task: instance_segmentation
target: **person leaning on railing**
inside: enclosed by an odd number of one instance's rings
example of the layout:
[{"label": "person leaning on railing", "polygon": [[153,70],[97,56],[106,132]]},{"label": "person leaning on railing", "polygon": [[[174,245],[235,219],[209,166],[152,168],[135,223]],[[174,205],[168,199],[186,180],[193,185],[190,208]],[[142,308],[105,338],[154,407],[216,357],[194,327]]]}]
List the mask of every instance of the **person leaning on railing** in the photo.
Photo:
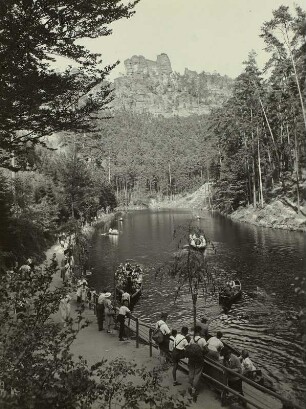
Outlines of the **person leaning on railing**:
[{"label": "person leaning on railing", "polygon": [[[226,346],[222,351],[222,354],[224,358],[224,363],[223,361],[224,366],[230,369],[240,375],[242,374],[242,368],[240,360],[237,356],[232,353],[231,352]],[[242,380],[240,376],[238,376],[231,372],[227,372],[227,380],[228,386],[232,389],[236,391],[241,395],[243,396],[244,395],[242,387]],[[245,403],[242,399],[240,404],[245,405]]]}]

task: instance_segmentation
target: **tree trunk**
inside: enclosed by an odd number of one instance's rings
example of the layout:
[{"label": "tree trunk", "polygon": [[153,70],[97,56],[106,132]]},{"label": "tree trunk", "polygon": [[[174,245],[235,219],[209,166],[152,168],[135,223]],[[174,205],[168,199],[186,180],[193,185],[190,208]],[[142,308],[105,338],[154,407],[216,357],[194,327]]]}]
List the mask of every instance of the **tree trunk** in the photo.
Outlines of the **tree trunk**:
[{"label": "tree trunk", "polygon": [[299,163],[298,146],[297,139],[296,128],[294,132],[295,146],[295,162],[296,178],[297,196],[297,204],[298,214],[302,213],[301,212],[300,207],[300,202],[299,183]]},{"label": "tree trunk", "polygon": [[264,203],[263,198],[263,194],[262,181],[261,164],[260,150],[259,137],[259,131],[257,126],[257,135],[258,159],[258,166],[259,178],[260,196],[260,200],[261,206],[262,208]]}]

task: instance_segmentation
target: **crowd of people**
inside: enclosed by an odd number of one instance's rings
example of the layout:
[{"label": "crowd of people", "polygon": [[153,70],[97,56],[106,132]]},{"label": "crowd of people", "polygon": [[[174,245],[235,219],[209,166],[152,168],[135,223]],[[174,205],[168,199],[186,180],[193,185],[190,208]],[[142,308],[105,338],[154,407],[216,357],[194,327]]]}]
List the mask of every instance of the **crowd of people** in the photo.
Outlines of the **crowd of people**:
[{"label": "crowd of people", "polygon": [[172,332],[167,324],[168,314],[162,313],[160,318],[155,325],[155,330],[153,334],[153,338],[159,345],[161,365],[165,365],[169,357],[173,366],[172,373],[174,386],[179,385],[176,375],[180,359],[188,358],[189,386],[189,391],[195,400],[197,399],[198,391],[202,372],[205,368],[204,357],[214,361],[218,361],[231,370],[227,375],[228,386],[243,396],[242,384],[242,380],[238,373],[252,379],[257,370],[251,360],[247,351],[243,350],[240,357],[235,354],[227,347],[222,342],[222,332],[218,331],[215,336],[210,336],[208,332],[208,320],[204,317],[199,321],[193,330],[193,334],[189,334],[189,328],[183,325],[180,332],[172,328]]},{"label": "crowd of people", "polygon": [[[156,324],[153,338],[159,347],[161,364],[166,366],[170,359],[172,366],[173,386],[180,385],[177,379],[177,371],[180,359],[188,358],[189,384],[189,392],[195,401],[197,398],[202,371],[205,370],[204,357],[217,361],[233,371],[227,374],[228,386],[243,396],[242,379],[235,372],[250,378],[257,372],[255,367],[251,360],[247,351],[243,350],[239,358],[227,347],[222,342],[222,332],[218,331],[215,336],[210,336],[208,330],[208,320],[203,317],[193,329],[190,335],[188,327],[183,326],[179,332],[175,329],[170,330],[167,322],[168,314],[162,313],[160,319]],[[120,305],[118,310],[112,300],[112,295],[110,291],[104,290],[99,293],[89,287],[86,279],[83,275],[77,282],[76,287],[77,304],[84,306],[95,309],[99,331],[105,330],[110,333],[119,326],[119,341],[126,341],[125,326],[125,319],[131,315],[131,294],[141,287],[142,279],[142,271],[139,265],[132,266],[129,262],[118,268],[116,275],[117,289],[120,293]],[[70,282],[74,263],[72,252],[66,250],[62,262],[61,275],[65,284]],[[60,301],[60,311],[64,325],[70,317],[71,311],[70,302],[72,298],[68,295]]]}]

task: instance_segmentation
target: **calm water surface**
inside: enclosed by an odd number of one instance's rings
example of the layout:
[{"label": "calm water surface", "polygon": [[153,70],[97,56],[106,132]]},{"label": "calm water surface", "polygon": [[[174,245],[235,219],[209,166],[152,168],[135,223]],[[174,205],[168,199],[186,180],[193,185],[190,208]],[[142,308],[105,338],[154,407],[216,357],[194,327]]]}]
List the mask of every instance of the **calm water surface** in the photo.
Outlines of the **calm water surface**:
[{"label": "calm water surface", "polygon": [[[161,281],[155,278],[156,268],[171,258],[178,247],[180,232],[190,224],[201,227],[215,246],[216,252],[208,251],[208,266],[222,279],[240,278],[243,288],[243,296],[241,301],[233,306],[227,315],[222,312],[217,301],[217,295],[208,297],[205,301],[201,295],[198,302],[199,315],[205,314],[211,320],[210,331],[222,330],[226,341],[239,349],[247,348],[253,361],[274,381],[276,389],[302,403],[305,392],[305,384],[303,360],[303,345],[295,322],[288,318],[298,313],[300,307],[292,285],[295,281],[295,277],[301,277],[304,273],[305,242],[303,233],[269,229],[234,222],[223,217],[209,212],[202,214],[200,220],[195,219],[189,211],[152,211],[146,210],[125,214],[123,222],[116,220],[112,222],[111,227],[120,229],[120,236],[102,236],[101,233],[108,230],[109,225],[97,230],[90,249],[90,258],[93,271],[90,284],[98,290],[108,287],[114,289],[114,272],[118,264],[129,258],[145,267],[144,288],[143,295],[133,312],[144,321],[154,323],[159,317],[160,311],[169,311],[169,326],[179,329],[183,324],[192,327],[192,307],[191,298],[187,290],[175,302],[174,297],[175,282],[166,277]],[[259,293],[254,293],[257,288],[260,288]]]}]

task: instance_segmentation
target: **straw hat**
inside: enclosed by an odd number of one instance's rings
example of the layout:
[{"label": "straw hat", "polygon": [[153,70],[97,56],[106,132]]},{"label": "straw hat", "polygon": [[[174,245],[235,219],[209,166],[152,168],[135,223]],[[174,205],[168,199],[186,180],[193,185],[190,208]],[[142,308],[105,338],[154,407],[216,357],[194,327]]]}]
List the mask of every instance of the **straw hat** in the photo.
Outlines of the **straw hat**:
[{"label": "straw hat", "polygon": [[108,298],[112,295],[110,294],[112,293],[109,292],[105,293],[104,297],[107,298]]}]

